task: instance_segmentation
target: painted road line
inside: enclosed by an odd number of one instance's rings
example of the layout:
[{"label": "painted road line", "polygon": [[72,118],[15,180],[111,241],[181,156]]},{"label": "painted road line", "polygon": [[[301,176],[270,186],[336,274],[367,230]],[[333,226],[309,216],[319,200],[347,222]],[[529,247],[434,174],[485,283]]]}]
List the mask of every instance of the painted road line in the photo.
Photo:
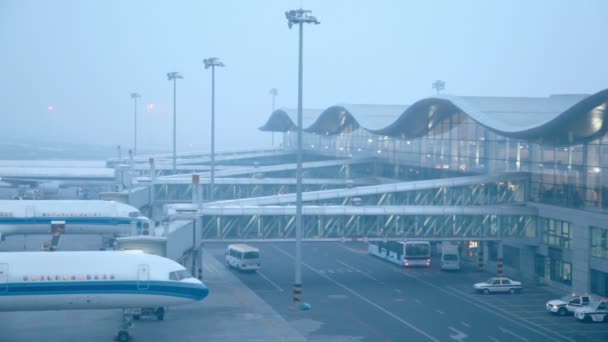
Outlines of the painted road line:
[{"label": "painted road line", "polygon": [[380,281],[374,277],[346,263],[339,260],[337,260],[335,261],[345,266],[351,270],[352,270],[361,274],[381,284],[385,284],[381,281]]},{"label": "painted road line", "polygon": [[522,341],[527,342],[529,340],[516,334],[511,331],[504,328],[500,326],[499,325],[499,330],[506,334],[510,335]]},{"label": "painted road line", "polygon": [[[576,342],[576,341],[567,337],[558,334],[548,329],[537,324],[521,320],[518,317],[495,306],[487,303],[481,302],[477,299],[475,300],[467,299],[453,292],[465,293],[454,288],[450,292],[441,286],[439,286],[424,279],[391,267],[390,270],[398,273],[406,277],[410,277],[453,297],[469,303],[483,310],[502,318],[551,340],[555,341],[566,340],[572,342]],[[370,258],[369,260],[376,263],[386,265],[380,258]],[[494,308],[488,308],[489,304]],[[467,294],[465,294],[466,297],[471,297]],[[506,314],[513,316],[513,318],[508,316]],[[498,311],[504,312],[502,314],[498,312]],[[542,330],[546,331],[548,333],[544,333]]]},{"label": "painted road line", "polygon": [[[430,335],[424,331],[418,328],[412,324],[392,313],[383,307],[375,303],[352,289],[332,278],[320,272],[315,268],[311,266],[304,262],[301,264],[314,272],[338,286],[349,292],[363,301],[374,307],[385,314],[391,317],[417,332],[425,337],[429,340],[439,342],[439,340]],[[284,250],[277,246],[273,244],[272,246],[276,249],[284,254],[293,260],[296,260],[293,256]]]},{"label": "painted road line", "polygon": [[394,289],[394,291],[398,293],[402,293],[402,291],[398,289]]},{"label": "painted road line", "polygon": [[456,341],[463,341],[466,337],[467,339],[468,335],[450,326],[447,328],[451,330],[455,333],[454,334],[450,334],[450,338]]},{"label": "painted road line", "polygon": [[445,313],[445,312],[438,309],[434,309],[435,311],[442,315],[446,314]]},{"label": "painted road line", "polygon": [[468,328],[471,328],[471,325],[470,325],[465,322],[460,322],[462,325]]},{"label": "painted road line", "polygon": [[257,269],[257,274],[259,275],[267,281],[281,292],[285,291],[284,290],[274,282],[266,276],[261,272],[258,270]]},{"label": "painted road line", "polygon": [[[561,339],[564,339],[572,342],[576,342],[576,341],[565,336],[559,334],[552,330],[540,325],[527,320],[525,321],[515,314],[507,311],[491,303],[485,302],[482,300],[469,294],[451,287],[449,287],[452,291],[460,293],[460,296],[455,296],[476,306],[510,321],[553,340],[558,340],[540,331],[543,330]],[[449,293],[451,292],[439,287],[438,288]],[[488,307],[491,307],[495,310],[492,310]],[[499,311],[504,313],[500,315]],[[531,326],[537,327],[535,329]],[[520,322],[521,319],[524,322]]]}]

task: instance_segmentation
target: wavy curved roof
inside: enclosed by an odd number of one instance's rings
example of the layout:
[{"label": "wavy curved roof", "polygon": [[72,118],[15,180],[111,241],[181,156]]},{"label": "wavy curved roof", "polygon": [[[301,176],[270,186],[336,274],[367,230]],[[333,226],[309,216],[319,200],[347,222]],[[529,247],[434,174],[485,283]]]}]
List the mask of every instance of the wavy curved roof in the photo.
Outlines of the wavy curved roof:
[{"label": "wavy curved roof", "polygon": [[[593,95],[554,95],[544,98],[484,97],[440,95],[420,100],[410,106],[338,105],[317,112],[318,117],[312,124],[304,129],[307,132],[325,135],[339,134],[361,128],[375,134],[406,139],[411,139],[423,136],[437,127],[440,122],[459,113],[464,113],[472,120],[502,136],[544,144],[561,145],[581,143],[605,134],[608,127],[608,88]],[[270,131],[274,127],[281,128],[274,131],[294,130],[296,126],[287,114],[280,114],[276,110],[261,129]]]}]

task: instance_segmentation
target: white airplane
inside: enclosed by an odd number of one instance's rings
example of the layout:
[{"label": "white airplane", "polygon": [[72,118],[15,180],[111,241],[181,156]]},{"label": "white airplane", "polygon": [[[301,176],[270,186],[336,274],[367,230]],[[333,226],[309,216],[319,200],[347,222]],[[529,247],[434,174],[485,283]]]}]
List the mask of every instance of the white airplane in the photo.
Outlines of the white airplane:
[{"label": "white airplane", "polygon": [[119,202],[96,200],[46,200],[42,201],[30,200],[0,200],[0,240],[4,240],[6,236],[15,235],[43,235],[55,233],[52,229],[52,225],[60,225],[62,230],[58,233],[69,234],[93,234],[119,236],[124,235],[145,234],[152,227],[150,219],[144,216],[134,207]]},{"label": "white airplane", "polygon": [[118,341],[129,341],[130,337],[129,331],[133,318],[137,319],[146,310],[152,310],[160,321],[164,319],[165,307],[189,303],[202,300],[208,295],[208,289],[205,284],[195,278],[181,265],[169,259],[155,255],[132,251],[112,251],[102,252],[85,251],[81,252],[0,252],[0,311],[78,310],[87,309],[123,309],[122,323],[118,335]]},{"label": "white airplane", "polygon": [[100,185],[108,185],[115,184],[117,180],[115,170],[110,168],[100,167],[64,167],[16,166],[4,166],[0,165],[0,186],[7,187],[26,187],[40,189],[44,194],[49,195],[57,194],[60,188],[75,186]]}]

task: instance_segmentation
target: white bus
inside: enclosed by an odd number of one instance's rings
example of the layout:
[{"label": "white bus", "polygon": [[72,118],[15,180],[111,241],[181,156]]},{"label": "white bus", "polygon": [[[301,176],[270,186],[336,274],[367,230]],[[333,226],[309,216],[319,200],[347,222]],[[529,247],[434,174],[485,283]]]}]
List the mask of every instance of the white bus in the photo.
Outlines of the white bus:
[{"label": "white bus", "polygon": [[242,271],[247,270],[255,271],[261,266],[259,249],[245,244],[232,244],[227,247],[225,254],[226,264],[229,267],[233,267],[237,269]]},{"label": "white bus", "polygon": [[431,251],[430,242],[426,241],[375,241],[368,244],[368,252],[371,254],[405,267],[416,266],[430,266],[431,262],[430,255]]},{"label": "white bus", "polygon": [[460,263],[459,246],[448,242],[443,242],[441,246],[441,270],[460,270]]}]

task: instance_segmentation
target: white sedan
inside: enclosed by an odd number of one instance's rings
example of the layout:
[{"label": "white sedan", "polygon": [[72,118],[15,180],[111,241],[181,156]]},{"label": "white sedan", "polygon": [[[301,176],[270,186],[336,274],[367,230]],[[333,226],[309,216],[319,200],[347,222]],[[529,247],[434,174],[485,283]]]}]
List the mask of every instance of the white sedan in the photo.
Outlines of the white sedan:
[{"label": "white sedan", "polygon": [[593,303],[588,306],[579,308],[575,310],[574,314],[575,318],[579,320],[587,323],[592,322],[604,322],[608,323],[608,301],[604,300]]},{"label": "white sedan", "polygon": [[473,288],[476,292],[480,292],[486,294],[493,292],[506,292],[510,294],[513,294],[522,290],[523,287],[521,282],[515,281],[505,277],[493,277],[483,282],[474,284]]}]

